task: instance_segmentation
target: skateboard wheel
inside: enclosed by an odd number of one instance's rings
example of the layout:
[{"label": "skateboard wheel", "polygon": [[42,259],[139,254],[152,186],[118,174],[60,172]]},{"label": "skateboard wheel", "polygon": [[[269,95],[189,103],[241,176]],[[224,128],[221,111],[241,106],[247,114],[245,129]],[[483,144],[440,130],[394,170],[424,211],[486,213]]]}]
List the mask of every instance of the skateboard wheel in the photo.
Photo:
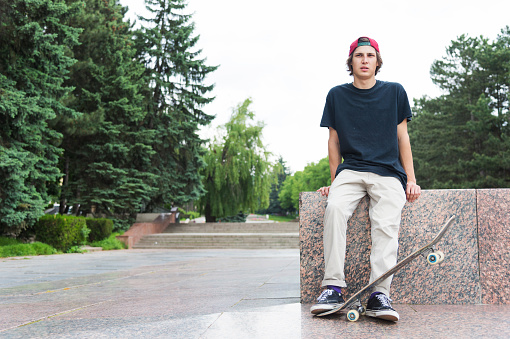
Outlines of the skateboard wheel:
[{"label": "skateboard wheel", "polygon": [[347,319],[352,322],[354,322],[358,320],[359,318],[359,312],[356,310],[351,310],[347,312]]},{"label": "skateboard wheel", "polygon": [[365,307],[361,306],[358,308],[358,312],[360,315],[364,315],[366,314],[366,310]]},{"label": "skateboard wheel", "polygon": [[444,260],[445,256],[443,252],[441,251],[436,251],[436,253],[439,257],[438,263],[442,262]]},{"label": "skateboard wheel", "polygon": [[434,252],[432,253],[430,253],[427,257],[427,262],[431,265],[435,265],[439,263],[439,258],[440,258],[438,254]]}]

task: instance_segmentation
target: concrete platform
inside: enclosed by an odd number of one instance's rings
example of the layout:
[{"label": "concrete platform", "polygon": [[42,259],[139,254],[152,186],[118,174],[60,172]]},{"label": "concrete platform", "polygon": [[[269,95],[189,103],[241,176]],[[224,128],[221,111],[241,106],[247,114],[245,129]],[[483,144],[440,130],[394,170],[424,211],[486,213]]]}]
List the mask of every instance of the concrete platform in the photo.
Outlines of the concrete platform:
[{"label": "concrete platform", "polygon": [[454,336],[465,338],[474,337],[510,337],[510,305],[394,305],[401,315],[401,322],[391,323],[363,317],[356,323],[348,323],[343,316],[335,315],[325,318],[313,318],[309,312],[310,304],[300,304],[299,250],[128,250],[5,259],[0,259],[0,338],[117,338],[122,337],[155,338],[329,338],[345,336],[358,337],[418,338],[427,337],[444,338]]}]

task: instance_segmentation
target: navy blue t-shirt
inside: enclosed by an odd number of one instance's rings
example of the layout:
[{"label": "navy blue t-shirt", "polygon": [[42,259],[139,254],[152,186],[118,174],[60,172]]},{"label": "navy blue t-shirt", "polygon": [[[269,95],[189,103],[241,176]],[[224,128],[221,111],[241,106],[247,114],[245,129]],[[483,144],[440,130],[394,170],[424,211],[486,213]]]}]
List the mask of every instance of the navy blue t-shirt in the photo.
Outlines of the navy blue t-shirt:
[{"label": "navy blue t-shirt", "polygon": [[398,83],[378,81],[371,89],[358,89],[352,84],[339,85],[331,89],[328,94],[320,126],[325,127],[331,127],[336,130],[339,138],[341,154],[343,161],[338,167],[335,176],[343,170],[348,169],[363,172],[370,172],[385,176],[390,176],[399,178],[405,191],[407,183],[407,177],[399,158],[397,126],[406,119],[410,122],[412,115],[407,94],[402,86]]}]

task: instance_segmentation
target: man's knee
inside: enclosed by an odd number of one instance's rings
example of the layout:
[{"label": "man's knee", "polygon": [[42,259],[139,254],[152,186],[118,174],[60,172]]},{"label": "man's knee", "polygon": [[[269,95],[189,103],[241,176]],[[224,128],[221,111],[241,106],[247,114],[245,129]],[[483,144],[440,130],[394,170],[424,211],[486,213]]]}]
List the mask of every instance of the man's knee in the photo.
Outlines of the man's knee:
[{"label": "man's knee", "polygon": [[348,211],[348,209],[342,206],[335,204],[328,204],[326,208],[325,215],[325,225],[329,221],[331,221],[335,223],[341,222],[347,222],[351,215]]},{"label": "man's knee", "polygon": [[351,215],[347,209],[340,206],[334,205],[328,205],[324,214],[324,229],[339,228],[343,229],[347,229],[347,222],[351,216]]}]

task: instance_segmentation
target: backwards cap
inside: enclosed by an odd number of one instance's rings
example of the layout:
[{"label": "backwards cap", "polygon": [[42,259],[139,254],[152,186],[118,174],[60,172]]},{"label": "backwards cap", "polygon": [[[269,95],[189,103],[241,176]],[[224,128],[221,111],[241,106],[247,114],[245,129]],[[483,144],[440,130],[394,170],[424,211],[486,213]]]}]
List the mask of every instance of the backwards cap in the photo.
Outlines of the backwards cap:
[{"label": "backwards cap", "polygon": [[[361,37],[357,39],[350,45],[349,56],[353,53],[356,48],[360,46],[371,46],[375,48],[377,52],[381,53],[380,52],[378,44],[375,40],[367,37]],[[359,41],[363,38],[365,38],[369,40],[370,41]]]}]

